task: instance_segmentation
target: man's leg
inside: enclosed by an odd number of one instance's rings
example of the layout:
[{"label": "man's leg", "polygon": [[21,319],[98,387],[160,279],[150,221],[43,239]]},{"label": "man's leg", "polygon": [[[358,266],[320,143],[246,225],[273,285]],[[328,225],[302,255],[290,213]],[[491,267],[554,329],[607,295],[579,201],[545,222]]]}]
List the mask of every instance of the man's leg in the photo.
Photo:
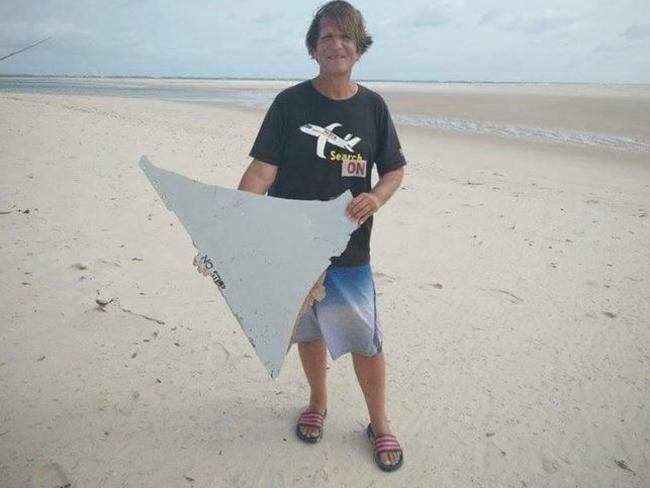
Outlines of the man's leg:
[{"label": "man's leg", "polygon": [[[356,375],[366,401],[370,418],[371,424],[376,436],[387,434],[392,434],[386,412],[385,401],[385,362],[383,352],[370,357],[355,353],[352,353],[353,363]],[[399,459],[399,454],[392,452],[380,454],[380,459],[385,464],[395,464]]]},{"label": "man's leg", "polygon": [[[327,364],[327,353],[325,342],[321,339],[313,341],[298,343],[299,353],[304,371],[310,387],[310,400],[308,410],[306,411],[324,413],[326,409],[327,405],[326,370]],[[315,437],[318,433],[318,429],[312,427],[300,426],[302,433],[310,437]]]}]

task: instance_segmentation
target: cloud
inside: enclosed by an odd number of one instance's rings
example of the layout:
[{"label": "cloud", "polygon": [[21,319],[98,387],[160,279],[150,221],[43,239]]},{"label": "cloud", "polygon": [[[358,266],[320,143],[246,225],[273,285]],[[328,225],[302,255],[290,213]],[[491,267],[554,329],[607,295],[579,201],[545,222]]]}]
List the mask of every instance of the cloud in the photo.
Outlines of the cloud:
[{"label": "cloud", "polygon": [[402,26],[408,28],[420,28],[437,27],[448,23],[450,19],[445,13],[431,8],[421,11],[413,18],[405,20],[401,23]]},{"label": "cloud", "polygon": [[122,2],[115,4],[116,9],[117,8],[128,8],[134,6],[139,6],[143,4],[148,3],[148,0],[123,0]]},{"label": "cloud", "polygon": [[420,13],[416,18],[409,20],[403,21],[402,26],[409,28],[420,28],[435,27],[447,24],[451,19],[444,14],[439,12],[433,11],[423,13],[425,12]]},{"label": "cloud", "polygon": [[418,10],[409,15],[408,18],[403,18],[399,21],[397,23],[399,27],[411,29],[414,28],[430,28],[442,26],[451,22],[452,17],[452,11],[456,5],[448,2],[439,2],[438,5],[425,7]]},{"label": "cloud", "polygon": [[602,43],[593,49],[592,52],[599,53],[618,53],[632,51],[637,50],[640,46],[634,43]]},{"label": "cloud", "polygon": [[67,39],[87,36],[91,34],[88,30],[78,28],[75,24],[68,22],[64,22],[53,18],[40,22],[32,24],[22,21],[16,21],[0,24],[0,44],[5,45],[18,45],[44,38],[50,37],[58,39]]},{"label": "cloud", "polygon": [[639,40],[641,39],[650,38],[650,24],[643,25],[634,25],[630,26],[622,33],[620,37],[631,40]]},{"label": "cloud", "polygon": [[619,53],[635,51],[642,49],[646,49],[644,39],[650,39],[650,24],[640,25],[634,25],[628,26],[619,36],[621,40],[607,43],[605,42],[600,44],[591,51],[596,53]]},{"label": "cloud", "polygon": [[500,10],[491,10],[487,12],[480,18],[479,25],[490,24],[494,22],[500,18],[500,16],[502,16],[504,12]]},{"label": "cloud", "polygon": [[257,10],[253,12],[251,17],[246,21],[254,24],[271,25],[276,25],[280,23],[285,19],[286,15],[282,11],[278,12],[266,11],[261,11]]},{"label": "cloud", "polygon": [[557,14],[553,9],[548,9],[542,13],[520,12],[508,12],[501,10],[491,10],[485,13],[479,21],[479,25],[493,25],[502,30],[530,34],[539,34],[570,27],[574,22],[573,18]]}]

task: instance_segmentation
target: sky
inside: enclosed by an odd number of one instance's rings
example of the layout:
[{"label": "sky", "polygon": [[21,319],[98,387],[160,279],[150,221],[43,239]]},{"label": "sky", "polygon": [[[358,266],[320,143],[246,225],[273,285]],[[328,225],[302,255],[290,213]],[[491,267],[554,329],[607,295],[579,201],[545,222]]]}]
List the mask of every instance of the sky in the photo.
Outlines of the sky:
[{"label": "sky", "polygon": [[[8,74],[242,78],[303,79],[317,75],[317,65],[306,52],[304,37],[314,12],[323,1],[299,0],[268,1],[174,0],[0,0],[0,57],[49,36],[52,40],[0,62],[0,74]],[[353,3],[363,15],[375,42],[354,69],[355,80],[396,80],[639,83],[650,83],[650,5],[647,0],[412,0],[360,0]]]}]

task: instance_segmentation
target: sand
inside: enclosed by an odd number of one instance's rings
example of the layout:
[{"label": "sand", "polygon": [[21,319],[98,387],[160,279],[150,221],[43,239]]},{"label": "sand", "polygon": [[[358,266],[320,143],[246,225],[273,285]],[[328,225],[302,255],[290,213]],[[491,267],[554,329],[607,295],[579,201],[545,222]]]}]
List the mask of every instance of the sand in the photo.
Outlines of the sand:
[{"label": "sand", "polygon": [[[398,127],[409,165],[402,188],[377,216],[373,238],[373,256],[388,366],[388,405],[393,428],[405,448],[405,465],[398,473],[384,474],[374,466],[365,432],[367,413],[348,358],[329,364],[330,403],[323,442],[307,447],[294,437],[294,420],[306,404],[308,392],[294,348],[278,380],[269,380],[213,283],[193,270],[194,247],[174,216],[164,208],[136,164],[143,153],[160,166],[212,184],[234,187],[249,161],[247,155],[264,112],[257,110],[135,99],[3,93],[0,98],[0,487],[385,487],[646,487],[650,482],[650,298],[650,153],[543,143],[425,128]],[[488,95],[493,87],[401,88],[380,86],[395,108],[424,106],[423,112],[455,117],[561,127],[602,132],[631,114],[618,133],[648,142],[648,87],[555,88],[508,86],[498,88],[498,99],[541,109],[528,115],[505,110]]]}]

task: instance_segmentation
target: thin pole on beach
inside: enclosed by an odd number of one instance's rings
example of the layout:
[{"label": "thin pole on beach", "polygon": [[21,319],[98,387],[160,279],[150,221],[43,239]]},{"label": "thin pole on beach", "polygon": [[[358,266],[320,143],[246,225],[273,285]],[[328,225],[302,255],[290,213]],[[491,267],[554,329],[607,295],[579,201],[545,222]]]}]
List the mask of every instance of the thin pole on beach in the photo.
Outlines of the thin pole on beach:
[{"label": "thin pole on beach", "polygon": [[25,51],[34,47],[51,39],[51,37],[47,38],[39,41],[26,47],[19,50],[11,53],[1,58],[0,57],[0,61],[2,61],[10,57]]}]

